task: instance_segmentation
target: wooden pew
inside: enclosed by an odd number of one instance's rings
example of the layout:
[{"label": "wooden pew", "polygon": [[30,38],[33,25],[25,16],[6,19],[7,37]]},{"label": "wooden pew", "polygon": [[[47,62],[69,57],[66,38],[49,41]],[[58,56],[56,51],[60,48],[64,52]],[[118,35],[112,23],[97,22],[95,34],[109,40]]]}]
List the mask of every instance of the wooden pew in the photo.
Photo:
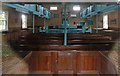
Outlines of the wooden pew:
[{"label": "wooden pew", "polygon": [[[90,51],[103,51],[110,50],[112,47],[113,42],[110,37],[106,36],[97,35],[91,34],[77,34],[70,36],[68,34],[68,45],[66,46],[63,45],[63,40],[64,36],[60,34],[51,34],[41,33],[43,34],[38,33],[36,34],[30,35],[25,37],[21,37],[20,40],[21,41],[16,42],[17,49],[20,50],[26,51],[30,51],[34,52],[31,57],[29,67],[31,71],[42,71],[40,72],[33,72],[38,74],[43,73],[58,73],[62,71],[63,73],[63,70],[67,68],[69,71],[69,72],[80,73],[81,73],[82,70],[96,70],[96,68],[97,64],[94,65],[92,61],[89,60],[92,60],[98,56],[98,54],[93,55],[93,52]],[[75,66],[73,65],[72,66],[70,69],[69,68],[71,65],[65,66],[68,64],[72,64],[68,62],[72,62],[76,59],[72,59],[74,58],[74,56],[78,57],[75,63],[76,64]],[[80,58],[87,58],[83,60],[85,61],[83,62],[85,63],[81,62],[82,63],[84,67],[77,68],[80,66],[79,62],[78,62]],[[87,53],[86,53],[88,50],[91,54]],[[65,65],[63,62],[63,61],[67,63]],[[63,68],[59,66],[64,66],[64,68]],[[85,52],[85,53],[80,52],[83,51]],[[73,51],[75,53],[73,56]],[[68,54],[66,53],[63,52],[68,52]],[[86,66],[89,66],[87,69]],[[58,61],[55,60],[58,59]],[[79,52],[80,54],[77,53]],[[93,61],[96,62],[98,61]],[[70,52],[71,50],[72,52]],[[70,53],[70,56],[69,54]],[[98,60],[99,62],[99,59]],[[44,60],[46,61],[43,61]],[[54,64],[55,63],[57,64]],[[76,68],[73,68],[74,67]],[[71,69],[72,68],[72,71]]]},{"label": "wooden pew", "polygon": [[73,50],[77,50],[90,51],[103,51],[110,50],[112,46],[111,45],[107,45],[101,44],[102,45],[97,46],[99,45],[88,45],[90,46],[86,45],[70,45],[66,46],[62,45],[36,45],[28,46],[30,45],[26,46],[23,46],[22,49],[27,49],[35,51],[41,51],[39,50],[46,51],[55,51],[53,50],[62,51],[64,50],[65,51]]},{"label": "wooden pew", "polygon": [[55,34],[47,33],[38,33],[30,35],[27,37],[21,37],[20,42],[19,48],[21,49],[30,50],[38,51],[41,50],[107,50],[111,49],[108,47],[112,47],[113,42],[114,43],[109,36],[105,36],[93,34],[68,34],[68,45],[66,46],[63,45],[64,41],[63,40],[63,34],[59,34],[55,33],[57,34],[53,33]]},{"label": "wooden pew", "polygon": [[100,45],[98,44],[114,44],[114,41],[106,40],[68,40],[68,45],[83,45],[81,44],[85,45],[96,44]]}]

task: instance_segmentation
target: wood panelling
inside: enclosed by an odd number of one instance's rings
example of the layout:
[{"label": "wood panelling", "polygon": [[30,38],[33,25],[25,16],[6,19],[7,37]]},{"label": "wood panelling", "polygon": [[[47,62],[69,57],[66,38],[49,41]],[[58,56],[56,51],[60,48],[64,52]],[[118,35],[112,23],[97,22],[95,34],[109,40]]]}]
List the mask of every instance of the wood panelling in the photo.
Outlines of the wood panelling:
[{"label": "wood panelling", "polygon": [[97,61],[101,61],[97,59],[100,58],[99,54],[98,54],[95,52],[84,52],[82,53],[81,54],[81,62],[82,60],[81,65],[84,65],[82,66],[81,66],[81,70],[85,71],[98,70],[97,68],[101,67],[96,65],[99,65],[97,63],[99,62]]},{"label": "wood panelling", "polygon": [[81,62],[81,52],[77,52],[76,55],[76,69],[77,73],[80,73],[81,71],[81,66],[82,68],[81,64],[82,60]]},{"label": "wood panelling", "polygon": [[51,65],[52,67],[52,59],[51,52],[33,52],[33,53],[31,57],[31,61],[33,62],[30,62],[30,67],[31,69],[29,70],[33,71],[46,72],[44,71],[49,72],[47,71],[51,72],[52,70]]},{"label": "wood panelling", "polygon": [[65,51],[51,52],[53,51],[49,52],[44,52],[36,51],[35,53],[34,51],[31,57],[30,66],[30,70],[32,71],[47,72],[49,71],[51,73],[66,74],[71,74],[80,73],[82,71],[99,71],[101,66],[100,63],[101,65],[101,59],[100,55],[96,52],[75,52]]},{"label": "wood panelling", "polygon": [[57,74],[58,71],[57,68],[58,59],[57,61],[58,56],[58,52],[56,51],[52,52],[51,51],[52,59],[52,72],[56,74]]},{"label": "wood panelling", "polygon": [[58,52],[58,59],[57,63],[58,61],[57,65],[58,63],[57,70],[58,68],[58,73],[63,73],[61,74],[68,73],[69,74],[70,72],[70,74],[73,73],[74,73],[75,68],[74,70],[75,66],[75,54],[74,53],[76,52]]},{"label": "wood panelling", "polygon": [[77,56],[76,60],[77,58],[76,62],[77,66],[77,72],[84,71],[99,71],[99,70],[101,66],[99,65],[101,61],[101,58],[97,52],[77,52],[76,58]]}]

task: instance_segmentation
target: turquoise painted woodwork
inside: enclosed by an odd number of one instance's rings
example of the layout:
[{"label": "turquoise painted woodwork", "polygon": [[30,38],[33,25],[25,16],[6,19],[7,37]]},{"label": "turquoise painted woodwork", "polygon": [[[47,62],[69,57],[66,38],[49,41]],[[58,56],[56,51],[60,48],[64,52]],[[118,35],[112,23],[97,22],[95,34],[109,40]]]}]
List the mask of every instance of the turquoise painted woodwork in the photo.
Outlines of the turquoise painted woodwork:
[{"label": "turquoise painted woodwork", "polygon": [[113,4],[109,5],[105,4],[100,4],[96,5],[92,5],[85,9],[81,12],[80,13],[80,18],[86,18],[90,16],[97,15],[95,14],[101,13],[108,12],[118,8],[120,8],[120,6],[117,5],[119,4]]},{"label": "turquoise painted woodwork", "polygon": [[33,23],[32,21],[33,25],[33,33],[35,33],[35,21],[34,23],[35,19],[35,16],[33,14]]},{"label": "turquoise painted woodwork", "polygon": [[66,47],[67,43],[67,29],[68,21],[67,10],[65,2],[63,5],[64,9],[63,7],[63,14],[61,15],[64,15],[62,21],[63,19],[63,24],[65,28],[64,29],[64,44]]},{"label": "turquoise painted woodwork", "polygon": [[13,8],[17,9],[15,10],[20,12],[27,13],[31,12],[35,15],[42,16],[44,16],[44,18],[49,19],[51,15],[50,11],[49,11],[45,8],[40,5],[39,4],[37,8],[37,4],[26,4],[22,5],[18,4],[3,4],[3,5]]},{"label": "turquoise painted woodwork", "polygon": [[98,33],[98,22],[99,20],[98,15],[96,15],[96,33]]},{"label": "turquoise painted woodwork", "polygon": [[85,22],[79,22],[80,24],[81,27],[82,25],[82,33],[85,33]]}]

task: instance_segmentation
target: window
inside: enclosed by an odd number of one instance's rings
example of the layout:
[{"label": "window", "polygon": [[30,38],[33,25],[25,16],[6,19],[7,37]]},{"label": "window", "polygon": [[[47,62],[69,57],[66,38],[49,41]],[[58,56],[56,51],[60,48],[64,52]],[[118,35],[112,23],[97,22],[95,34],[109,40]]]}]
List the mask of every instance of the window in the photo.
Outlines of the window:
[{"label": "window", "polygon": [[75,14],[71,14],[70,17],[75,18],[78,16]]},{"label": "window", "polygon": [[3,11],[1,12],[0,13],[0,31],[8,31],[8,12]]},{"label": "window", "polygon": [[79,5],[75,5],[74,7],[73,5],[73,10],[76,11],[80,11],[80,6]]},{"label": "window", "polygon": [[25,28],[27,28],[27,16],[26,15],[22,15],[22,26],[23,30]]},{"label": "window", "polygon": [[57,10],[57,6],[52,6],[51,5],[50,10]]},{"label": "window", "polygon": [[108,15],[104,15],[103,18],[103,29],[108,29]]}]

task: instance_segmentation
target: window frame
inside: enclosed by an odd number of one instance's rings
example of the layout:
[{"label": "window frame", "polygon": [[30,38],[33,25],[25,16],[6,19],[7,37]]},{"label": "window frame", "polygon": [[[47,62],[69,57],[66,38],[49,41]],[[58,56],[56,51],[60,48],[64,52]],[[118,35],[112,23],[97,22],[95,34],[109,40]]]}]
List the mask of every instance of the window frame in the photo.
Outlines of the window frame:
[{"label": "window frame", "polygon": [[[50,10],[53,11],[57,11],[58,10],[58,6],[50,6]],[[55,8],[57,9],[52,9]]]},{"label": "window frame", "polygon": [[[103,15],[103,29],[108,29],[109,28],[109,17],[108,17],[108,14]],[[107,17],[107,22],[104,21],[105,18],[105,16]],[[105,25],[107,23],[107,26]],[[105,22],[105,23],[104,22]]]},{"label": "window frame", "polygon": [[[21,17],[21,29],[27,29],[28,27],[28,16],[26,14],[22,14]],[[23,28],[23,20],[22,16],[25,16],[27,21],[26,24],[25,28]]]},{"label": "window frame", "polygon": [[[0,32],[8,31],[8,14],[9,16],[8,11],[1,11],[0,14],[4,12],[5,12],[5,19],[3,21],[5,21],[5,25],[6,23],[5,28],[6,29],[1,28],[3,29],[0,29]],[[1,22],[2,20],[3,19],[0,19]]]}]

